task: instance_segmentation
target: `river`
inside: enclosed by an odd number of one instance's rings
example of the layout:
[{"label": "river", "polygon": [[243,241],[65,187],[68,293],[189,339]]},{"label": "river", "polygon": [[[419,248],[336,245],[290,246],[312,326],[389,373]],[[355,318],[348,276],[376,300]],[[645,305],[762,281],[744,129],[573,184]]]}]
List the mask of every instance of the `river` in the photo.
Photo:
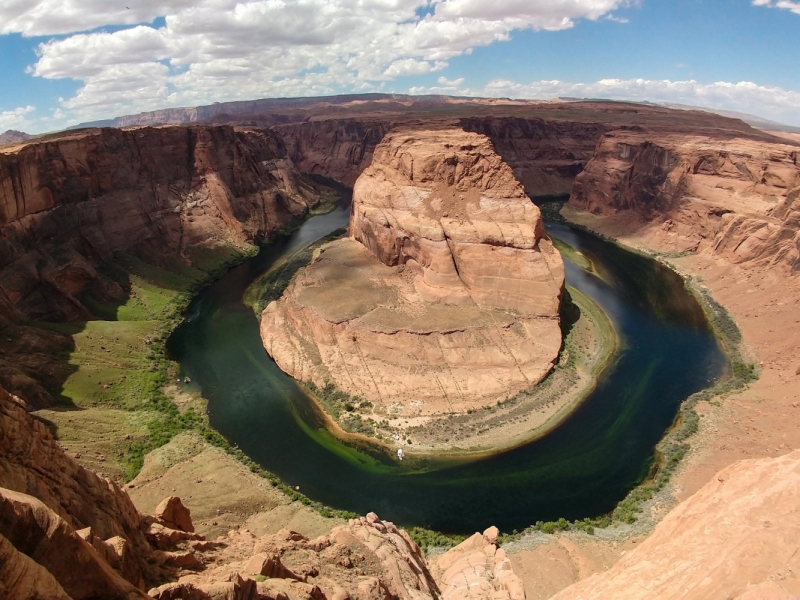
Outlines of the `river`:
[{"label": "river", "polygon": [[603,276],[598,277],[566,261],[567,282],[595,300],[610,318],[622,342],[613,365],[604,371],[595,390],[563,424],[542,438],[521,447],[478,460],[434,461],[412,468],[378,452],[369,452],[343,444],[326,432],[317,410],[292,379],[281,372],[262,347],[256,315],[241,302],[245,290],[277,261],[348,223],[350,202],[346,197],[334,212],[310,218],[298,230],[264,247],[258,256],[238,266],[202,291],[189,307],[186,318],[168,340],[168,352],[208,402],[211,425],[254,460],[314,500],[361,514],[371,511],[404,526],[422,526],[450,533],[471,533],[493,524],[503,531],[519,530],[537,521],[594,517],[606,513],[649,473],[656,445],[671,425],[681,402],[693,393],[713,384],[730,367],[697,303],[679,276],[659,263],[565,224],[547,223],[548,232],[583,253]]}]

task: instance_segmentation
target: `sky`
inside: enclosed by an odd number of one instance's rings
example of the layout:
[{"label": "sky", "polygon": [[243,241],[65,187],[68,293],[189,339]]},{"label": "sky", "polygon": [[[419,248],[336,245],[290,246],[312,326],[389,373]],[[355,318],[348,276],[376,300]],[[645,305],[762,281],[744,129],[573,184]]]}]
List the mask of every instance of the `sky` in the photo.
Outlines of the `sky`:
[{"label": "sky", "polygon": [[162,108],[271,97],[313,96],[343,93],[382,92],[547,99],[566,96],[677,103],[749,113],[800,127],[800,0],[0,0],[0,132],[13,128],[35,134],[79,123]]}]

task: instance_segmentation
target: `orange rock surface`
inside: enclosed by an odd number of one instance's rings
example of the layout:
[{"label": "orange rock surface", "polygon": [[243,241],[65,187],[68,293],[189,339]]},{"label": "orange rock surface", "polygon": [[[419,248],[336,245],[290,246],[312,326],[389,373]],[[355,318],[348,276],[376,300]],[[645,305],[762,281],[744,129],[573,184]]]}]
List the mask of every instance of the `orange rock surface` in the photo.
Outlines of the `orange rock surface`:
[{"label": "orange rock surface", "polygon": [[[212,542],[195,532],[190,514],[178,497],[165,498],[154,517],[137,512],[125,491],[80,466],[62,450],[49,431],[25,412],[20,401],[0,388],[0,565],[0,597],[16,600],[35,598],[58,600],[104,598],[112,600],[225,598],[231,600],[456,600],[474,586],[468,597],[478,600],[498,599],[525,600],[524,592],[502,551],[496,547],[497,530],[493,527],[440,557],[438,569],[447,571],[441,583],[435,579],[421,550],[405,531],[371,513],[348,522],[313,540],[287,529],[259,538],[246,529],[236,529]],[[460,582],[463,574],[470,582],[466,589]],[[476,568],[477,557],[486,568]]]},{"label": "orange rock surface", "polygon": [[564,275],[562,259],[546,235],[539,210],[526,196],[520,184],[485,136],[450,129],[390,133],[376,150],[372,166],[363,173],[355,185],[349,237],[321,247],[308,268],[297,277],[280,301],[271,303],[262,314],[261,333],[266,348],[282,369],[295,378],[323,386],[329,383],[398,414],[428,415],[457,412],[505,399],[540,382],[552,368],[562,342],[558,314]]},{"label": "orange rock surface", "polygon": [[797,548],[800,535],[800,450],[779,458],[741,461],[721,471],[704,487],[669,513],[642,544],[619,561],[606,573],[593,575],[555,595],[554,600],[584,600],[612,598],[620,600],[650,598],[697,600],[728,598],[740,600],[773,599],[788,599],[800,596],[800,555]]},{"label": "orange rock surface", "polygon": [[615,131],[601,138],[593,157],[576,180],[569,204],[597,215],[631,214],[639,219],[627,222],[625,235],[634,235],[651,247],[678,252],[707,252],[732,263],[748,263],[752,266],[765,267],[777,266],[785,271],[800,270],[800,149],[776,138],[768,141],[739,136],[705,135],[693,132],[680,133]]}]

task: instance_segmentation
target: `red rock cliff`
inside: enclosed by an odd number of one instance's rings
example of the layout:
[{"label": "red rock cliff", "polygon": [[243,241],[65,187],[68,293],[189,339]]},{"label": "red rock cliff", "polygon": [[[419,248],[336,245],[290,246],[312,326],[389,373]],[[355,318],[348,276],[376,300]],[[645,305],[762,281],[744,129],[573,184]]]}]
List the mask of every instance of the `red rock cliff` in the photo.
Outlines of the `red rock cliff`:
[{"label": "red rock cliff", "polygon": [[616,131],[603,137],[586,169],[577,177],[569,204],[596,214],[630,214],[639,221],[627,223],[628,234],[637,228],[650,245],[667,250],[708,252],[735,263],[797,271],[800,267],[800,148],[776,139],[704,135],[700,132],[679,133]]},{"label": "red rock cliff", "polygon": [[551,369],[561,345],[558,311],[564,276],[563,261],[545,234],[540,213],[486,137],[458,129],[401,131],[388,134],[375,151],[372,165],[360,176],[354,188],[349,238],[322,246],[309,267],[294,280],[280,301],[271,303],[263,313],[261,331],[266,348],[282,369],[296,378],[322,386],[331,383],[350,394],[366,398],[375,405],[377,414],[436,415],[458,412],[502,400],[539,383]]},{"label": "red rock cliff", "polygon": [[168,257],[202,267],[203,251],[267,238],[291,219],[305,215],[314,195],[287,158],[280,138],[268,131],[245,131],[227,127],[196,127],[148,128],[132,130],[100,129],[61,134],[7,149],[0,154],[0,297],[28,318],[66,320],[87,318],[90,314],[81,301],[81,294],[91,291],[105,297],[120,292],[99,274],[95,268],[118,252],[138,253],[156,263]]}]

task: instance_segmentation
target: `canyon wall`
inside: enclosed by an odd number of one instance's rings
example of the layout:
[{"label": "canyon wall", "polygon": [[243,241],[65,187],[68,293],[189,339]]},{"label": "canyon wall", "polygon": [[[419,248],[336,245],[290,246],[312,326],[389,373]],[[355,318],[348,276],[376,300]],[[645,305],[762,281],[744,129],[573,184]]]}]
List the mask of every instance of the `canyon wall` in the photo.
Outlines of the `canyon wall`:
[{"label": "canyon wall", "polygon": [[[458,126],[468,131],[485,135],[491,140],[495,150],[510,167],[530,196],[556,196],[569,194],[575,178],[582,170],[591,157],[598,139],[610,128],[604,124],[516,117],[467,117],[458,119],[430,118],[426,126]],[[360,174],[371,164],[376,146],[393,127],[413,125],[413,120],[400,114],[381,119],[372,117],[357,119],[322,119],[276,126],[275,130],[283,139],[289,155],[300,171],[323,175],[352,187]]]},{"label": "canyon wall", "polygon": [[145,128],[127,131],[112,129],[81,131],[48,136],[0,150],[0,327],[0,383],[36,409],[53,403],[48,389],[58,389],[67,368],[56,356],[74,350],[71,338],[43,328],[26,326],[26,321],[82,321],[94,318],[93,307],[122,305],[128,297],[125,278],[107,267],[121,252],[169,270],[193,269],[194,278],[214,270],[251,247],[249,243],[267,239],[291,220],[303,217],[318,200],[317,190],[293,167],[280,138],[269,130],[242,130],[227,126]]},{"label": "canyon wall", "polygon": [[246,242],[266,239],[289,221],[303,216],[315,201],[314,194],[287,157],[280,139],[269,131],[240,131],[230,127],[165,127],[124,131],[109,129],[75,132],[38,140],[0,154],[0,296],[28,318],[64,321],[89,318],[91,312],[80,300],[86,292],[113,298],[121,293],[115,283],[102,276],[96,268],[119,252],[137,254],[157,264],[173,259],[201,268],[212,249],[242,247]]},{"label": "canyon wall", "polygon": [[274,129],[282,138],[286,146],[288,155],[301,172],[321,175],[335,180],[351,188],[363,170],[371,164],[375,148],[393,126],[393,122],[389,120],[371,120],[331,119],[279,126]]},{"label": "canyon wall", "polygon": [[575,179],[593,155],[598,139],[609,130],[609,125],[603,123],[534,118],[508,117],[472,117],[461,119],[460,124],[464,129],[485,135],[490,139],[496,151],[512,169],[516,177],[523,185],[527,193],[532,196],[558,196],[570,194]]},{"label": "canyon wall", "polygon": [[310,266],[295,279],[279,301],[271,303],[262,314],[261,334],[266,348],[281,368],[295,378],[323,387],[330,383],[344,391],[372,402],[378,414],[426,415],[449,414],[503,400],[540,382],[551,370],[560,349],[559,307],[565,272],[561,258],[546,235],[540,213],[486,137],[458,129],[398,130],[387,135],[375,151],[372,165],[360,176],[354,188],[349,237],[319,248]]},{"label": "canyon wall", "polygon": [[631,233],[638,229],[640,237],[656,249],[678,252],[708,252],[730,262],[794,272],[800,269],[800,148],[776,139],[751,139],[746,137],[714,136],[690,132],[682,133],[614,131],[603,136],[585,170],[577,177],[569,204],[599,215],[631,216],[624,226]]}]

